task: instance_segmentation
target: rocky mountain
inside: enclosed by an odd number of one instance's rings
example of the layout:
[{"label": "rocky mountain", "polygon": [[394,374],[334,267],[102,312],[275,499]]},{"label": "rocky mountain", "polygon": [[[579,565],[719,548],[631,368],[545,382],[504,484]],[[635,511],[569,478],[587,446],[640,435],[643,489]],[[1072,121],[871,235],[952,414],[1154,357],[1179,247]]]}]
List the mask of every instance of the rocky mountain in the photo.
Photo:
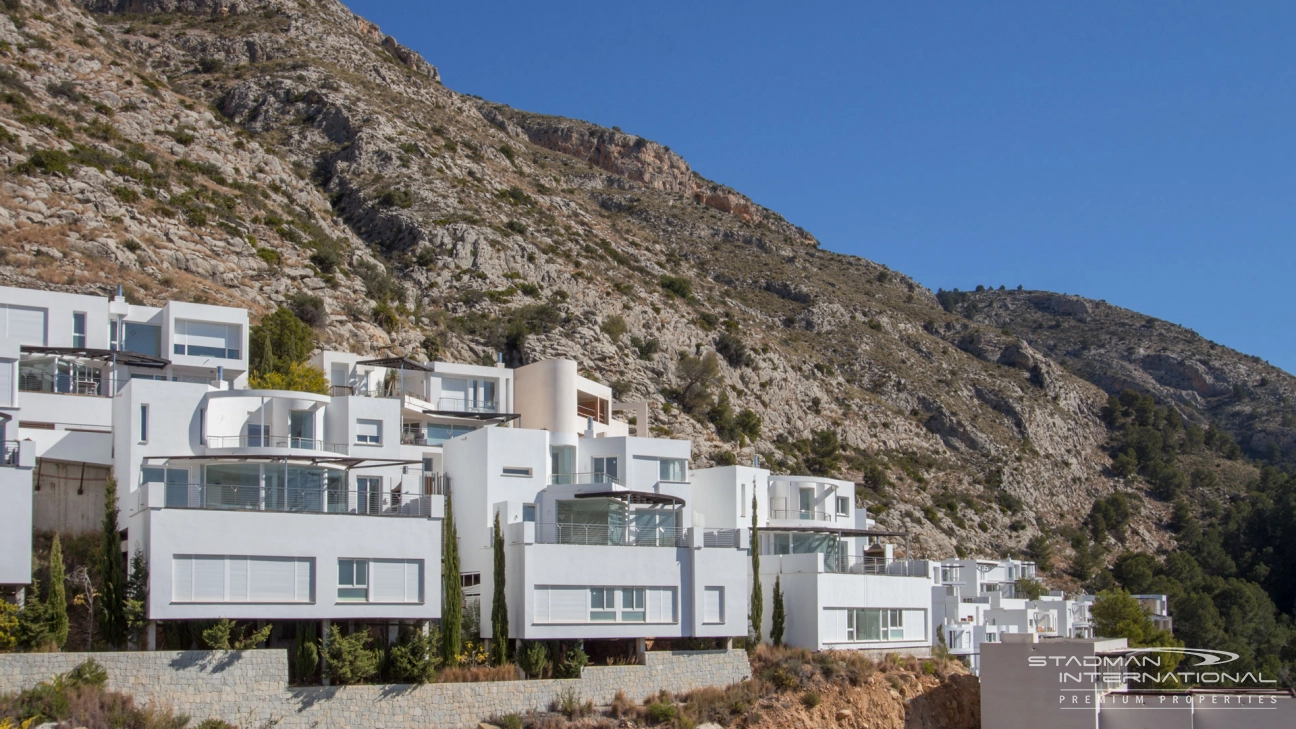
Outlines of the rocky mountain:
[{"label": "rocky mountain", "polygon": [[1022,339],[1073,373],[1115,395],[1128,388],[1154,397],[1160,402],[1176,406],[1189,420],[1225,431],[1253,458],[1275,463],[1291,462],[1296,456],[1296,378],[1254,356],[1242,354],[1211,341],[1183,327],[1100,301],[1046,292],[987,290],[970,292],[941,292],[940,299],[947,309],[996,330],[1008,340]]},{"label": "rocky mountain", "polygon": [[[246,306],[257,316],[286,305],[314,327],[322,346],[475,362],[501,351],[513,364],[558,356],[574,358],[625,400],[648,399],[652,433],[694,439],[696,466],[754,457],[779,470],[833,473],[854,479],[882,525],[913,530],[918,555],[1017,553],[1040,530],[1074,525],[1098,498],[1134,488],[1112,475],[1102,410],[1112,385],[1098,371],[1192,394],[1204,418],[1233,394],[1235,382],[1267,396],[1291,379],[1275,371],[1263,385],[1257,364],[1227,376],[1203,363],[1202,394],[1179,353],[1155,359],[1164,325],[1122,328],[1126,342],[1095,334],[1106,359],[1069,354],[1090,329],[1073,313],[1047,313],[1024,295],[991,294],[945,309],[932,292],[877,263],[822,250],[812,235],[733,189],[706,180],[666,146],[620,130],[519,111],[450,90],[430,62],[333,0],[2,0],[0,20],[0,284],[107,293],[120,284],[140,302],[177,299]],[[1130,545],[1153,550],[1167,545],[1166,505],[1150,502],[1133,520]],[[1218,349],[1208,361],[1246,364],[1246,357]],[[1038,311],[1044,334],[1020,311]],[[1082,301],[1095,318],[1106,311]]]}]

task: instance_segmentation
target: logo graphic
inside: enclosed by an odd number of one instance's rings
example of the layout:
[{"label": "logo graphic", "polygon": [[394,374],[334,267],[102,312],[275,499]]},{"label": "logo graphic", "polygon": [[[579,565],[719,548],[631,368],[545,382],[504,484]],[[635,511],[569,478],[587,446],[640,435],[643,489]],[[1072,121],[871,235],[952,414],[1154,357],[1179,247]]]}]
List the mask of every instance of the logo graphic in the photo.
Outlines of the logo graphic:
[{"label": "logo graphic", "polygon": [[1164,654],[1169,653],[1195,657],[1202,659],[1195,665],[1198,667],[1220,665],[1239,659],[1239,654],[1227,651],[1208,649],[1194,649],[1170,647],[1147,647],[1132,650],[1130,654],[1141,653],[1155,653]]}]

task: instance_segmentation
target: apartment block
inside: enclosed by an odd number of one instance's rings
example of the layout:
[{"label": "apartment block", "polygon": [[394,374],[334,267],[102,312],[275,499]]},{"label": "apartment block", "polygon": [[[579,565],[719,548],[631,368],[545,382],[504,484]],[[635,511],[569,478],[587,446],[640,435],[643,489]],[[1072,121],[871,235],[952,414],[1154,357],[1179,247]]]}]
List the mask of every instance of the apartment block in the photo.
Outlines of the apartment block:
[{"label": "apartment block", "polygon": [[[749,530],[753,495],[756,501],[757,535],[751,547],[760,551],[760,575],[765,604],[762,632],[768,638],[772,625],[773,588],[777,578],[784,596],[786,615],[784,643],[816,650],[843,649],[926,654],[932,644],[929,562],[908,558],[906,534],[880,529],[856,503],[854,483],[815,476],[772,475],[767,468],[728,466],[694,471],[693,480],[696,507],[711,528]],[[750,559],[746,569],[751,586]]]}]

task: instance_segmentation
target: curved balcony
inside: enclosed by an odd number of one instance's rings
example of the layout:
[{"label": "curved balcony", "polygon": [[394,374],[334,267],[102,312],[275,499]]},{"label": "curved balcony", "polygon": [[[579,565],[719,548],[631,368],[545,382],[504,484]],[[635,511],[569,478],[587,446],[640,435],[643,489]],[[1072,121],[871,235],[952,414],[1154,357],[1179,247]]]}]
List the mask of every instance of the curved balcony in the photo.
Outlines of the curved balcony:
[{"label": "curved balcony", "polygon": [[297,437],[268,435],[237,435],[235,436],[207,436],[206,445],[209,450],[248,451],[260,454],[266,451],[280,451],[289,454],[293,451],[319,452],[342,455],[347,453],[347,444],[331,443],[322,440]]}]

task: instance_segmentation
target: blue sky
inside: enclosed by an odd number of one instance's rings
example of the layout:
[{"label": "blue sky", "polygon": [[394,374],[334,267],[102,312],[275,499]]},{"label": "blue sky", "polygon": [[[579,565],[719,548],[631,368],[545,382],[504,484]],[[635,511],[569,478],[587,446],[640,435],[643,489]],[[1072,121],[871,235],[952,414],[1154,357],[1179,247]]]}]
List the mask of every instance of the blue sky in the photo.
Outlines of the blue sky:
[{"label": "blue sky", "polygon": [[701,174],[742,191],[815,234],[826,249],[864,256],[912,276],[931,289],[1001,284],[1081,294],[1189,326],[1210,338],[1296,372],[1296,296],[1288,290],[1296,260],[1296,3],[835,3],[711,2],[597,3],[575,1],[443,3],[409,0],[346,0],[349,6],[437,64],[448,87],[521,108],[613,125],[671,146]]}]

